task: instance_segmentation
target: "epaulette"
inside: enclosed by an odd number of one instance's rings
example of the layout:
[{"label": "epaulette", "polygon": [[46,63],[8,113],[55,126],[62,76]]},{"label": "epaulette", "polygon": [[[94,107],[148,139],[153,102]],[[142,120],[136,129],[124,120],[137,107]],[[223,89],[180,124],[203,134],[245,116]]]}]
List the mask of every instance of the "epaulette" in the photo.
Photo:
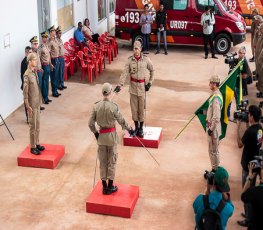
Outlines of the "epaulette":
[{"label": "epaulette", "polygon": [[29,75],[29,71],[31,70],[27,69],[24,74],[23,76],[28,76]]},{"label": "epaulette", "polygon": [[134,56],[133,55],[129,57],[127,58],[130,59]]},{"label": "epaulette", "polygon": [[143,54],[144,57],[149,57],[145,54]]},{"label": "epaulette", "polygon": [[100,102],[101,101],[98,101],[93,104],[96,104]]},{"label": "epaulette", "polygon": [[118,112],[119,110],[119,108],[117,104],[113,102],[112,102],[115,106],[116,104],[117,110]]}]

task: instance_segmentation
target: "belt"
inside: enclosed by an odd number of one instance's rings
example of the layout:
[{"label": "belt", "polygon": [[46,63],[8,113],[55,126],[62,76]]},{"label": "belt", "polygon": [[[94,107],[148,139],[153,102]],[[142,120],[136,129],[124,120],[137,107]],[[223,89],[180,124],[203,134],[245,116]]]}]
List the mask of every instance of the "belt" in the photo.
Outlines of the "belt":
[{"label": "belt", "polygon": [[58,56],[58,58],[64,58],[64,56]]},{"label": "belt", "polygon": [[99,133],[102,134],[102,133],[106,133],[115,132],[116,130],[115,126],[114,128],[113,126],[112,128],[100,129]]},{"label": "belt", "polygon": [[57,57],[52,57],[54,58],[50,58],[53,60],[59,58]]},{"label": "belt", "polygon": [[37,73],[42,72],[43,72],[42,68],[41,70],[37,70]]},{"label": "belt", "polygon": [[139,80],[132,77],[131,78],[132,83],[133,82],[140,83],[144,83],[145,81],[145,79]]},{"label": "belt", "polygon": [[50,64],[48,63],[42,63],[42,66],[48,66]]}]

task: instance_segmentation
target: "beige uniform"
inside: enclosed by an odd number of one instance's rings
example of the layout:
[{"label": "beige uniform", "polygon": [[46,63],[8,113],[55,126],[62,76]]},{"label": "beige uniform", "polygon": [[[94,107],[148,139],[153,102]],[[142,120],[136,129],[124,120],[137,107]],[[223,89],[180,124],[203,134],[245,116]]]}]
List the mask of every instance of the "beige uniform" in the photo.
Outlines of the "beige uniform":
[{"label": "beige uniform", "polygon": [[58,42],[56,38],[50,38],[49,41],[49,46],[51,57],[51,58],[55,58],[59,57],[59,46]]},{"label": "beige uniform", "polygon": [[208,148],[211,164],[213,169],[217,169],[217,166],[218,168],[220,162],[218,148],[219,142],[219,138],[221,134],[221,120],[220,122],[221,116],[221,111],[223,104],[223,98],[221,93],[219,90],[215,90],[217,91],[214,91],[209,100],[209,106],[207,112],[207,116],[206,120],[207,124],[207,131],[209,128],[212,132],[211,136],[207,135],[208,142],[209,148]]},{"label": "beige uniform", "polygon": [[146,56],[144,55],[143,54],[138,62],[134,56],[129,57],[124,70],[120,78],[119,85],[123,86],[127,77],[128,77],[129,81],[130,103],[133,121],[137,121],[142,122],[144,121],[144,108],[145,104],[144,99],[146,79],[149,74],[149,80],[148,82],[152,84],[154,79],[154,71],[153,66],[151,60]]},{"label": "beige uniform", "polygon": [[41,64],[45,65],[49,65],[51,63],[51,59],[50,52],[49,48],[47,44],[41,44],[39,48],[39,52]]},{"label": "beige uniform", "polygon": [[33,51],[34,52],[37,54],[37,72],[41,71],[42,70],[42,66],[41,63],[39,50],[38,49]]},{"label": "beige uniform", "polygon": [[65,51],[64,45],[62,39],[60,38],[59,40],[57,37],[57,41],[59,48],[59,57],[64,57]]},{"label": "beige uniform", "polygon": [[98,155],[100,162],[100,176],[102,180],[114,180],[115,174],[115,170],[118,156],[117,149],[118,137],[115,126],[116,121],[121,125],[122,129],[128,130],[129,126],[121,114],[117,105],[105,98],[104,100],[97,102],[94,107],[91,116],[89,120],[89,127],[92,132],[96,134],[97,130],[95,124],[96,122],[100,129],[100,134],[97,142],[98,144]]},{"label": "beige uniform", "polygon": [[28,100],[28,104],[32,109],[32,116],[29,115],[30,138],[30,142],[31,148],[35,148],[39,143],[40,122],[40,106],[42,102],[42,97],[41,92],[39,88],[38,78],[36,72],[32,71],[31,69],[27,69],[24,75],[24,86],[23,90],[24,100]]}]

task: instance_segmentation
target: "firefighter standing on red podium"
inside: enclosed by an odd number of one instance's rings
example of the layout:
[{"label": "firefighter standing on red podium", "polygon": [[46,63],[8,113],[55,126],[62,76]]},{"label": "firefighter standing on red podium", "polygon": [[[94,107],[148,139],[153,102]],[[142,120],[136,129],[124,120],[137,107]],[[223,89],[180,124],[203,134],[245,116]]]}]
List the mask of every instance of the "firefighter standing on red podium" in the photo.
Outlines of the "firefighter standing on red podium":
[{"label": "firefighter standing on red podium", "polygon": [[[143,138],[144,136],[143,127],[145,116],[145,103],[146,91],[149,91],[154,79],[154,71],[153,66],[151,60],[147,56],[142,54],[141,51],[142,49],[140,41],[135,41],[133,50],[135,54],[129,57],[119,81],[119,85],[113,90],[118,93],[121,89],[124,84],[127,77],[129,78],[129,83],[130,103],[132,115],[132,118],[135,124],[135,133],[138,137]],[[150,76],[147,85],[146,82],[146,76],[148,75],[148,71]]]}]

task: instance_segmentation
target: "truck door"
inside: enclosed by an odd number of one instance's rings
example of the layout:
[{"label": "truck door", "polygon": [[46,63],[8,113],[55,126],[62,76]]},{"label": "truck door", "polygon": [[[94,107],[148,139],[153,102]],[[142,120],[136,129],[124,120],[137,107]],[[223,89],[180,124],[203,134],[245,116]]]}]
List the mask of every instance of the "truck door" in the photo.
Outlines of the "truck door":
[{"label": "truck door", "polygon": [[191,14],[191,0],[165,0],[164,3],[165,8],[167,13],[167,42],[171,43],[182,44],[193,44],[193,40],[191,35],[192,25],[190,16]]},{"label": "truck door", "polygon": [[192,22],[192,26],[193,32],[192,30],[194,44],[198,45],[202,45],[204,43],[203,36],[203,27],[200,22],[201,22],[201,17],[202,15],[205,11],[205,6],[209,6],[208,5],[213,9],[215,4],[213,0],[193,0],[193,1],[195,5],[192,9],[191,18]]}]

